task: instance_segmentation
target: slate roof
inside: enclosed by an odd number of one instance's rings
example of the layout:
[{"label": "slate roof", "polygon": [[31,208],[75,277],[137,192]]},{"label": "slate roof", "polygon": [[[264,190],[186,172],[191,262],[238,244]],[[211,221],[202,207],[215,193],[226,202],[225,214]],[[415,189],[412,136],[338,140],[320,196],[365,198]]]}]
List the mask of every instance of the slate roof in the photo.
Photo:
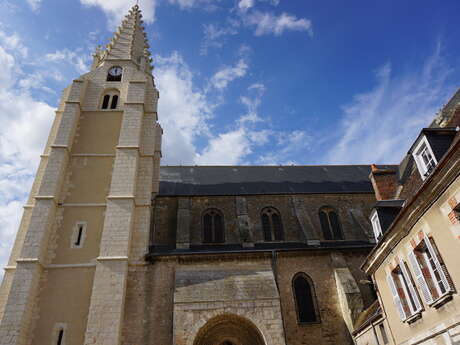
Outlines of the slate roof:
[{"label": "slate roof", "polygon": [[[159,196],[234,195],[286,194],[361,193],[374,193],[369,177],[371,169],[369,165],[321,165],[317,166],[161,166]],[[395,166],[381,166],[381,168],[395,168]]]}]

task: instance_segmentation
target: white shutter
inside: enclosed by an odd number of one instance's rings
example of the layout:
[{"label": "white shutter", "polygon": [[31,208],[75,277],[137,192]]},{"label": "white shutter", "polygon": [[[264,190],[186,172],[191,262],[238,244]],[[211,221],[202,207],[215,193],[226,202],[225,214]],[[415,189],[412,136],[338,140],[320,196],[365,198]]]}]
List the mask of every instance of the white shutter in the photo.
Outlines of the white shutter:
[{"label": "white shutter", "polygon": [[390,288],[390,290],[393,296],[395,306],[400,316],[401,320],[405,320],[407,318],[401,301],[396,287],[393,279],[391,273],[387,275],[387,281]]},{"label": "white shutter", "polygon": [[[422,306],[418,295],[414,287],[413,281],[411,276],[406,267],[406,263],[401,260],[400,261],[400,267],[402,271],[402,273],[407,283],[409,290],[408,292],[410,293],[414,302],[415,306],[415,310],[411,310],[413,311],[411,312],[416,313],[422,309]],[[412,306],[410,305],[411,309],[412,309]]]},{"label": "white shutter", "polygon": [[425,301],[427,304],[431,304],[433,301],[433,297],[429,288],[426,281],[422,271],[417,260],[416,255],[413,250],[408,253],[408,258],[410,263],[411,263],[412,268],[415,275],[415,279],[421,291]]},{"label": "white shutter", "polygon": [[431,255],[439,273],[443,284],[446,291],[451,291],[452,289],[442,266],[439,260],[439,253],[434,248],[431,242],[431,241],[425,233],[425,241],[427,248],[429,251]]}]

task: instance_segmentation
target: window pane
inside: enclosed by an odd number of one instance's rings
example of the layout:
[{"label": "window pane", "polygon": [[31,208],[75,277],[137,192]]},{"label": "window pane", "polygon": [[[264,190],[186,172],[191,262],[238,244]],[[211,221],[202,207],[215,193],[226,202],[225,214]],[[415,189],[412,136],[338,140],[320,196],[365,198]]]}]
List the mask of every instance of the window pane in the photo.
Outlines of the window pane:
[{"label": "window pane", "polygon": [[380,331],[383,343],[384,344],[388,344],[388,338],[383,324],[382,322],[379,326]]},{"label": "window pane", "polygon": [[61,329],[58,334],[57,345],[62,345],[63,336],[64,334],[64,330]]},{"label": "window pane", "polygon": [[294,290],[296,299],[298,316],[299,322],[315,322],[317,321],[314,304],[312,292],[309,282],[302,276],[298,276],[294,281]]},{"label": "window pane", "polygon": [[272,221],[274,229],[274,234],[275,240],[283,240],[284,236],[283,237],[283,232],[281,220],[279,215],[277,214],[273,214],[272,217]]},{"label": "window pane", "polygon": [[110,98],[110,95],[105,95],[103,99],[102,108],[103,109],[107,109],[108,107],[109,102]]},{"label": "window pane", "polygon": [[344,238],[343,237],[338,216],[334,211],[330,211],[332,212],[329,212],[329,218],[332,229],[333,239],[341,240]]},{"label": "window pane", "polygon": [[328,218],[325,212],[324,211],[320,211],[319,214],[320,221],[322,229],[323,234],[325,239],[328,240],[332,239],[331,232],[329,225]]},{"label": "window pane", "polygon": [[271,241],[272,239],[271,232],[271,228],[269,219],[268,215],[264,213],[263,215],[262,213],[262,224],[264,236],[264,240],[267,241]]},{"label": "window pane", "polygon": [[223,220],[221,215],[219,214],[215,214],[214,217],[214,242],[217,243],[223,243],[224,241],[224,233]]},{"label": "window pane", "polygon": [[117,108],[118,96],[119,95],[115,95],[112,97],[111,108],[111,109],[115,109]]},{"label": "window pane", "polygon": [[209,214],[205,214],[203,218],[203,242],[208,243],[212,242],[212,216]]}]

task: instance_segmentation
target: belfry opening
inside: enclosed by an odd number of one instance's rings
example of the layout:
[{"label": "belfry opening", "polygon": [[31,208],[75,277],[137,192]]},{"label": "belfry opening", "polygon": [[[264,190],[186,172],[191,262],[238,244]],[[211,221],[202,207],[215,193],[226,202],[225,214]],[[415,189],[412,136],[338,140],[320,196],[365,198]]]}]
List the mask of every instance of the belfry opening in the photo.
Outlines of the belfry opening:
[{"label": "belfry opening", "polygon": [[221,315],[211,319],[199,330],[193,343],[193,345],[266,345],[260,332],[254,324],[248,320],[242,317],[234,315]]}]

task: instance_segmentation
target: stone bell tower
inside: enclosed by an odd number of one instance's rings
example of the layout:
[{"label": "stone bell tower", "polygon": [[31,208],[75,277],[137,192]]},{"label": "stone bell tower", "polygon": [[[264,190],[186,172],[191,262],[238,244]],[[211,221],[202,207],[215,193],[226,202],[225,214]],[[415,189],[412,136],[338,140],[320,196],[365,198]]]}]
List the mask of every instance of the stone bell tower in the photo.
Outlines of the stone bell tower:
[{"label": "stone bell tower", "polygon": [[128,275],[144,264],[143,258],[148,246],[152,196],[158,189],[162,129],[157,121],[157,102],[159,95],[153,81],[150,53],[138,6],[131,9],[105,50],[98,49],[90,72],[79,77],[64,91],[41,161],[23,216],[0,290],[0,345],[48,344],[65,345],[120,345]]}]

